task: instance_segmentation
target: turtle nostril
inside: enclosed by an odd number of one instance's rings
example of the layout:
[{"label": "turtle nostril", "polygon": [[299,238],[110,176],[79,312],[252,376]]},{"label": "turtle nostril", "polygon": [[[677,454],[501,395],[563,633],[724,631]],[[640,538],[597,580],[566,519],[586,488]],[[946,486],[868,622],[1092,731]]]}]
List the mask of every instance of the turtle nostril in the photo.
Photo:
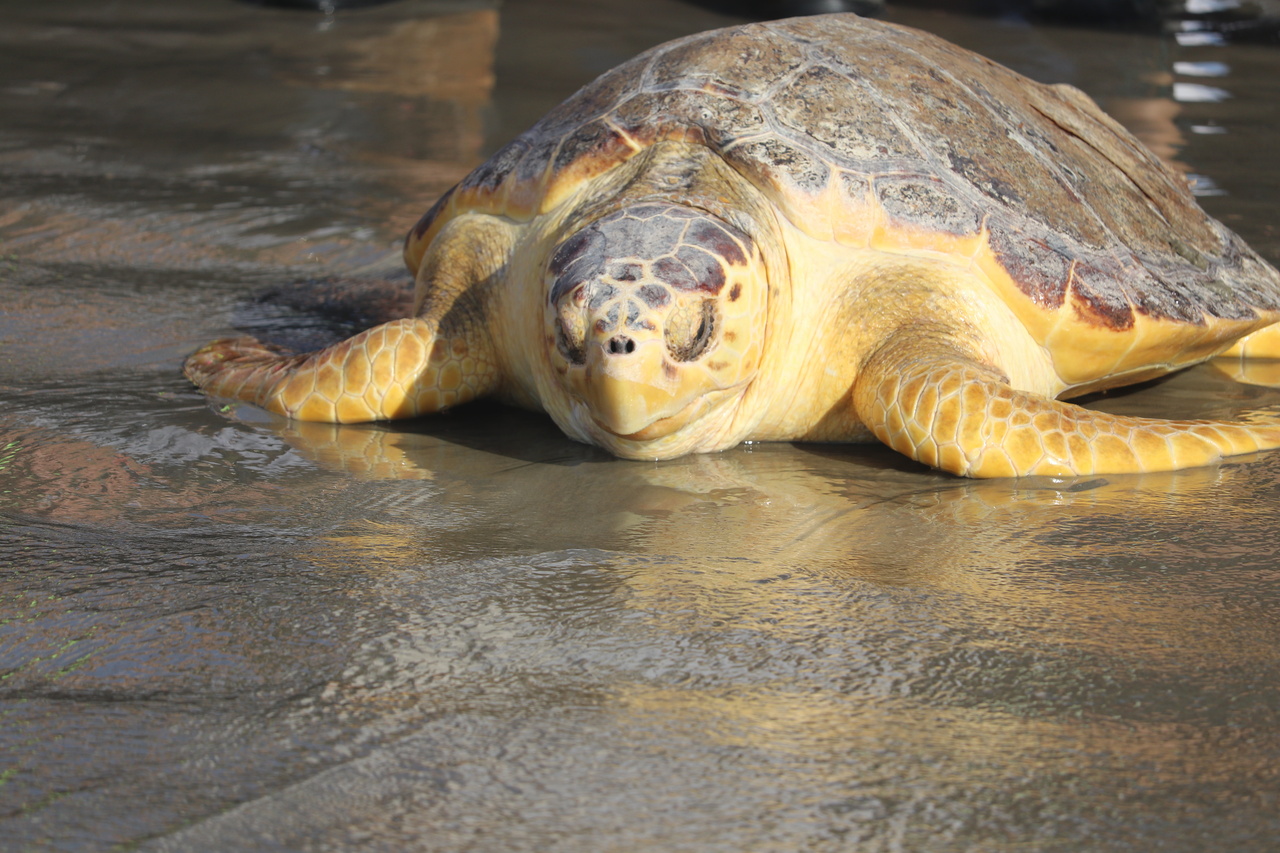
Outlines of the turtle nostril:
[{"label": "turtle nostril", "polygon": [[610,339],[608,343],[607,350],[610,354],[617,355],[634,353],[636,346],[634,340],[629,337],[619,335]]}]

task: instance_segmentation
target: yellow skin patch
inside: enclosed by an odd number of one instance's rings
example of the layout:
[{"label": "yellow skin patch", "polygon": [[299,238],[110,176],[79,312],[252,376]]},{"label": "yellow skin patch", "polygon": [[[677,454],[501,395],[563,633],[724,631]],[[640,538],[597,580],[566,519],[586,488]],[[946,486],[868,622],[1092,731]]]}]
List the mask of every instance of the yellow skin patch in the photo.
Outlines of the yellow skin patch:
[{"label": "yellow skin patch", "polygon": [[245,401],[290,418],[306,421],[350,423],[407,418],[436,412],[494,393],[500,384],[500,368],[486,332],[482,310],[472,304],[478,297],[478,285],[489,277],[508,249],[504,229],[462,222],[438,234],[438,252],[420,264],[416,316],[384,323],[318,352],[293,356],[248,337],[217,340],[190,356],[183,369],[190,380],[211,395]]},{"label": "yellow skin patch", "polygon": [[1210,357],[1252,331],[1231,354],[1280,356],[1280,334],[1267,316],[1247,323],[1170,324],[1140,318],[1133,331],[1116,332],[1080,321],[1069,303],[1052,313],[1032,305],[994,260],[981,235],[962,239],[890,230],[873,202],[833,234],[804,231],[727,164],[701,146],[665,141],[579,185],[542,213],[465,210],[451,199],[442,218],[406,245],[406,257],[418,276],[415,316],[376,327],[317,353],[289,356],[247,337],[218,341],[190,356],[185,371],[194,383],[215,396],[241,399],[298,420],[350,422],[413,417],[486,396],[547,412],[568,435],[628,458],[655,459],[728,448],[744,440],[880,441],[920,462],[963,476],[1081,475],[1169,470],[1207,464],[1224,456],[1280,447],[1280,425],[1165,421],[1112,416],[1058,401],[1056,397],[1155,376]]},{"label": "yellow skin patch", "polygon": [[442,410],[474,399],[487,391],[496,375],[495,365],[471,354],[464,339],[447,340],[435,335],[427,322],[405,319],[379,326],[317,353],[300,356],[286,355],[251,338],[223,339],[201,349],[189,358],[185,367],[188,376],[210,395],[245,400],[287,417],[305,421],[352,423],[405,418]]},{"label": "yellow skin patch", "polygon": [[1280,322],[1263,328],[1238,340],[1220,354],[1224,357],[1247,359],[1280,359]]},{"label": "yellow skin patch", "polygon": [[969,477],[1003,477],[1033,475],[1065,476],[1166,471],[1205,465],[1221,458],[1280,446],[1280,427],[1210,422],[1166,421],[1111,415],[1015,390],[1000,375],[953,354],[903,344],[885,349],[869,362],[855,390],[855,405],[882,442],[920,462]]}]

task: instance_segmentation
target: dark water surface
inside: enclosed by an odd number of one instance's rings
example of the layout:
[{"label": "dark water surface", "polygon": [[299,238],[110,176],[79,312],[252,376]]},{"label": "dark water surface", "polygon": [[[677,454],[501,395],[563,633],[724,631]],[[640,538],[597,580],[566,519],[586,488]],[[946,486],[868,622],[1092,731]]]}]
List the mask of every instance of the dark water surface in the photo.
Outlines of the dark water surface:
[{"label": "dark water surface", "polygon": [[[932,473],[880,448],[762,445],[658,464],[621,462],[565,439],[542,417],[485,407],[390,428],[299,425],[205,402],[178,372],[187,351],[237,329],[302,342],[343,333],[342,324],[252,297],[275,285],[378,268],[436,194],[588,78],[657,41],[736,20],[676,0],[482,3],[408,1],[328,18],[217,1],[59,2],[0,7],[0,849],[573,851],[1276,850],[1280,834],[1280,452],[1183,473],[1076,481],[969,482]],[[897,9],[892,18],[933,30],[1044,80],[1075,82],[1190,174],[1210,207],[1273,261],[1280,260],[1280,50],[1193,38],[1061,28]],[[1208,366],[1097,404],[1117,411],[1186,416],[1238,414],[1280,404],[1280,392]]]}]

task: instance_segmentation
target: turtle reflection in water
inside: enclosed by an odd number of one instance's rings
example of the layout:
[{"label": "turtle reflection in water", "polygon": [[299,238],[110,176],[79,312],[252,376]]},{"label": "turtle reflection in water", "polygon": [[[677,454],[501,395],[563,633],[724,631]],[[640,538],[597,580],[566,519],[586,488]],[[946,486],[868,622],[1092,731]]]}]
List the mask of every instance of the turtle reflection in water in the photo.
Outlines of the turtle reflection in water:
[{"label": "turtle reflection in water", "polygon": [[688,37],[651,49],[586,86],[445,194],[408,235],[404,256],[418,279],[414,313],[312,354],[288,355],[246,337],[215,342],[189,358],[186,374],[211,395],[242,399],[296,419],[342,422],[406,418],[487,397],[546,411],[569,436],[631,459],[659,459],[728,448],[745,440],[881,441],[913,459],[968,477],[1172,470],[1280,445],[1280,425],[1141,419],[1094,412],[1058,399],[1140,381],[1234,350],[1252,356],[1280,355],[1280,274],[1196,205],[1186,185],[1076,88],[1041,85],[926,33],[845,14],[739,26]]}]

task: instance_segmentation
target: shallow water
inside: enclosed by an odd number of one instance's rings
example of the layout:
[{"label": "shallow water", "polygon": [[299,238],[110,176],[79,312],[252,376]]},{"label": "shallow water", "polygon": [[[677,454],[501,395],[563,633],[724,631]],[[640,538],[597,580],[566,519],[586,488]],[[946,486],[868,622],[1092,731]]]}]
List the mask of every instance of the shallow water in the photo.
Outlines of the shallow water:
[{"label": "shallow water", "polygon": [[[658,41],[738,19],[672,0],[635,2],[400,3],[327,17],[214,1],[65,2],[0,8],[0,801],[0,847],[6,850],[802,850],[1271,850],[1280,834],[1280,453],[1194,471],[1079,481],[961,482],[872,447],[762,445],[658,464],[622,462],[564,439],[545,418],[486,406],[389,428],[288,424],[248,408],[210,405],[181,379],[181,357],[207,340],[240,329],[297,343],[330,338],[346,326],[255,295],[285,283],[393,267],[394,244],[439,191],[591,76]],[[891,18],[930,29],[1039,78],[1079,84],[1196,180],[1207,207],[1280,262],[1280,171],[1272,142],[1280,130],[1280,52],[1264,46],[1180,44],[1173,36],[1054,27],[897,8]],[[1184,416],[1236,415],[1280,404],[1280,390],[1237,383],[1212,364],[1096,404],[1115,411]]]}]

